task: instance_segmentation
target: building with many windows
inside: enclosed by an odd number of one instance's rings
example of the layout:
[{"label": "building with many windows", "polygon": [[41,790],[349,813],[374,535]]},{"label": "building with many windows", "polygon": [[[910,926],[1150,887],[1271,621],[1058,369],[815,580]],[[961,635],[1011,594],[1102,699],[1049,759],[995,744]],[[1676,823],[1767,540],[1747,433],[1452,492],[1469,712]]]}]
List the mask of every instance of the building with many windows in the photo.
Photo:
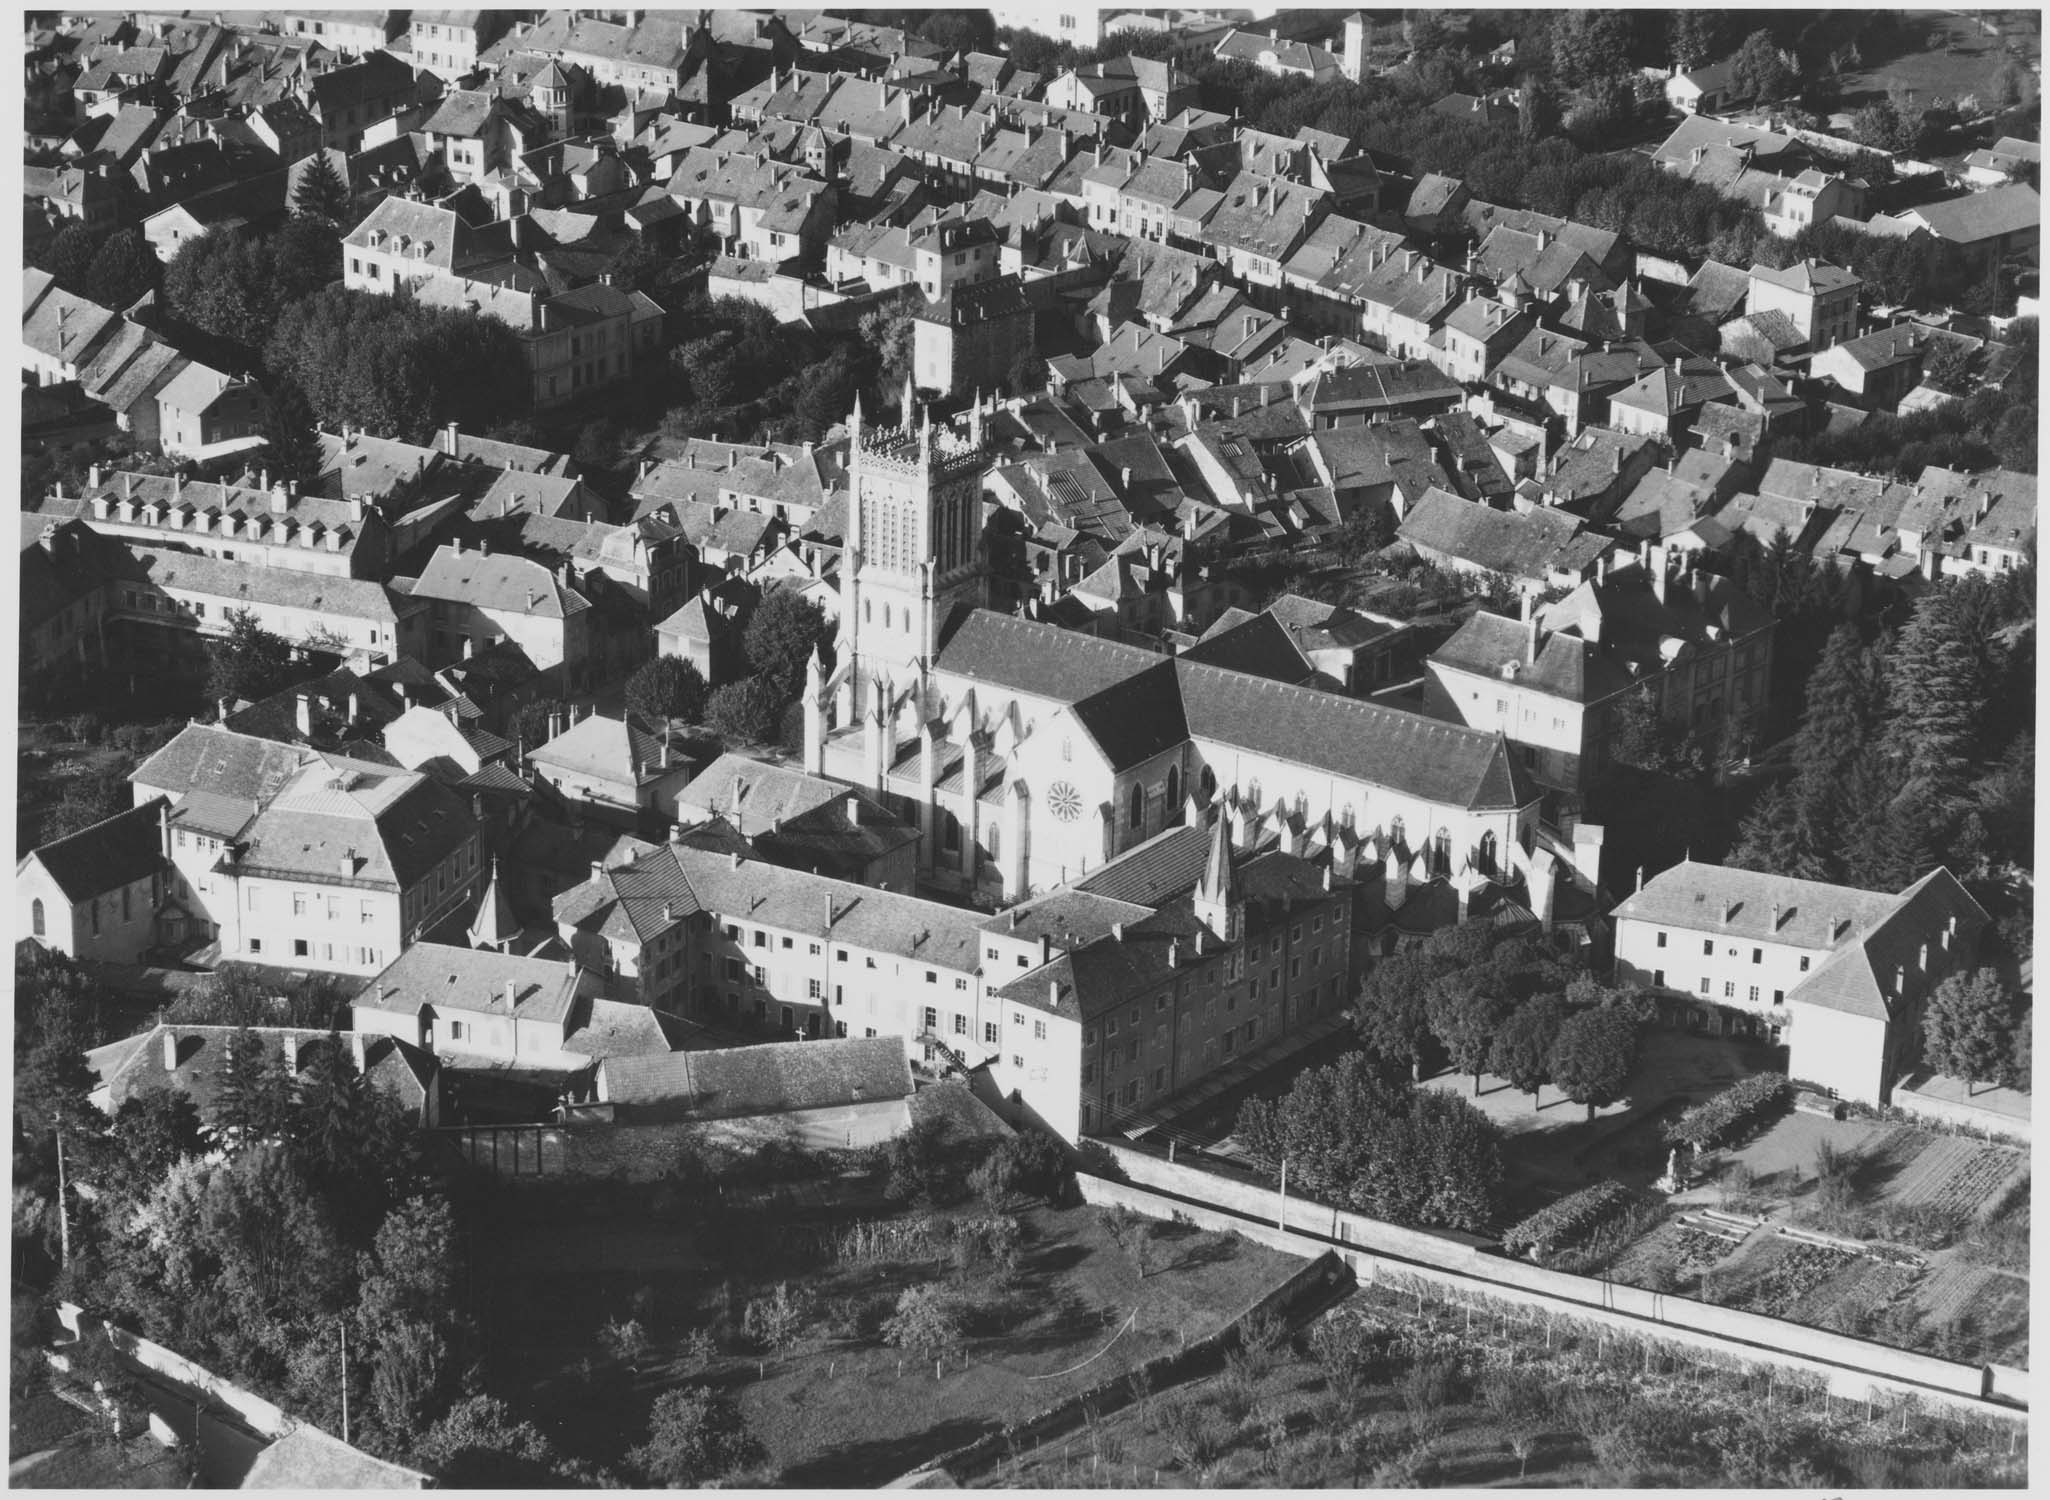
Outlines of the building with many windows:
[{"label": "building with many windows", "polygon": [[1692,1029],[1769,1038],[1789,1046],[1789,1075],[1867,1104],[1883,1105],[1919,1053],[1922,1007],[1944,977],[1970,969],[1988,916],[1946,869],[1938,867],[1902,893],[1888,894],[1688,861],[1646,882],[1615,910],[1615,982],[1651,989]]},{"label": "building with many windows", "polygon": [[264,966],[365,976],[376,973],[419,937],[468,909],[483,883],[478,826],[467,801],[424,774],[193,724],[136,769],[131,777],[138,799],[166,798],[164,838],[173,873],[159,919],[159,941],[169,947],[216,948],[220,957]]}]

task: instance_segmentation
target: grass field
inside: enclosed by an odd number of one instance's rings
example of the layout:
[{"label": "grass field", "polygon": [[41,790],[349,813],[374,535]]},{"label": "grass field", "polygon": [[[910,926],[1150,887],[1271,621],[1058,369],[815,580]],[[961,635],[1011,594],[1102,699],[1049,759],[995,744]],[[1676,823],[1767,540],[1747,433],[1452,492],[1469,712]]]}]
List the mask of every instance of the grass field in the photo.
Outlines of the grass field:
[{"label": "grass field", "polygon": [[1917,103],[1975,95],[1983,101],[1990,100],[1993,78],[2010,43],[2031,57],[2039,53],[2039,33],[2023,27],[2002,26],[2002,36],[1989,35],[1974,18],[1944,12],[1922,11],[1907,13],[1910,33],[1922,33],[1924,44],[1895,56],[1873,60],[1871,66],[1845,74],[1842,110],[1853,111],[1886,96],[1893,85],[1912,90]]},{"label": "grass field", "polygon": [[[660,1390],[691,1381],[728,1391],[768,1450],[760,1481],[794,1485],[873,1485],[1219,1327],[1299,1268],[1301,1262],[1231,1236],[1170,1224],[1152,1225],[1144,1274],[1093,1209],[1037,1207],[1017,1213],[1024,1239],[1014,1271],[912,1255],[851,1259],[828,1248],[848,1219],[767,1220],[714,1233],[712,1225],[587,1230],[585,1238],[609,1243],[602,1267],[580,1272],[507,1246],[488,1295],[508,1312],[496,1322],[493,1364],[527,1387],[517,1403],[568,1451],[611,1466],[641,1437],[649,1407]],[[885,1344],[882,1329],[905,1289],[937,1283],[961,1307],[963,1338],[940,1364]],[[777,1353],[746,1335],[746,1306],[773,1293],[785,1283],[810,1305],[795,1343]],[[600,1327],[631,1316],[644,1327],[648,1344],[629,1367],[600,1353]],[[883,1222],[912,1225],[919,1215],[898,1213]],[[987,1213],[976,1205],[956,1211],[955,1219]]]}]

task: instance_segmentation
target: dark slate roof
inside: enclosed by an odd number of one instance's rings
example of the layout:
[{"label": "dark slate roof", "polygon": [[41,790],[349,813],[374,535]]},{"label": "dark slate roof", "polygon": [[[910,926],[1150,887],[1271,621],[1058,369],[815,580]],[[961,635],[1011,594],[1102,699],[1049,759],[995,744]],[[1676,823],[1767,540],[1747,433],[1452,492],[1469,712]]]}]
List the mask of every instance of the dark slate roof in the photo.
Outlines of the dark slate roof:
[{"label": "dark slate roof", "polygon": [[1181,660],[1205,663],[1286,683],[1302,683],[1315,676],[1315,671],[1287,627],[1271,613],[1248,615],[1242,611],[1227,611],[1196,644],[1182,653]]},{"label": "dark slate roof", "polygon": [[1073,706],[1076,718],[1104,752],[1114,770],[1125,770],[1189,738],[1179,686],[1171,661],[1159,659],[1158,664],[1095,694]]},{"label": "dark slate roof", "polygon": [[1161,660],[1156,652],[984,610],[973,610],[962,617],[940,652],[935,669],[1057,702],[1076,704],[1137,675]]},{"label": "dark slate roof", "polygon": [[35,850],[29,857],[41,864],[67,898],[75,902],[143,880],[162,868],[164,860],[159,817],[169,802],[161,795]]},{"label": "dark slate roof", "polygon": [[915,1091],[902,1038],[890,1036],[779,1043],[718,1050],[603,1059],[598,1068],[604,1098],[617,1105],[671,1105],[690,1118],[717,1119],[905,1100]]},{"label": "dark slate roof", "polygon": [[1310,688],[1293,686],[1183,659],[1176,662],[1190,735],[1382,786],[1431,802],[1474,809],[1522,807],[1536,796],[1500,736]]}]

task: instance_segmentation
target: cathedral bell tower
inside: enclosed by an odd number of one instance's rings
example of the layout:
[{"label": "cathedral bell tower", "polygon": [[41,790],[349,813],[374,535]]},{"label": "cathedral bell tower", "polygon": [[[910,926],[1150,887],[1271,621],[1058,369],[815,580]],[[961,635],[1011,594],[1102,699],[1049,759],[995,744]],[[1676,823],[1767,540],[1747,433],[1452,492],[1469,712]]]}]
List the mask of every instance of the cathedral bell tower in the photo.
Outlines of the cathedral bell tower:
[{"label": "cathedral bell tower", "polygon": [[848,522],[842,570],[839,656],[848,669],[840,676],[837,721],[842,727],[858,724],[879,702],[887,712],[893,697],[925,684],[947,616],[957,605],[984,606],[987,601],[986,565],[981,543],[982,478],[987,466],[981,443],[934,425],[929,412],[920,411],[908,377],[898,426],[866,425],[858,398],[850,422]]}]

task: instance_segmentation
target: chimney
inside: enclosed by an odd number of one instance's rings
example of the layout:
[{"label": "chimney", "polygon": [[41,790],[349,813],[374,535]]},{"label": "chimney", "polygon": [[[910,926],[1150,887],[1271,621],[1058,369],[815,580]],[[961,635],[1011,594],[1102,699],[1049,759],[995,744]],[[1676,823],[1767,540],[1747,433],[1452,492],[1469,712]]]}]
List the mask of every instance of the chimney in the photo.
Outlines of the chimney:
[{"label": "chimney", "polygon": [[1526,635],[1524,657],[1526,666],[1534,664],[1537,656],[1540,642],[1540,624],[1537,614],[1530,607],[1526,598]]},{"label": "chimney", "polygon": [[505,982],[504,993],[505,1004],[508,1011],[516,1010],[516,981],[509,979]]},{"label": "chimney", "polygon": [[852,826],[860,826],[862,820],[860,799],[858,795],[850,794],[846,800],[846,810],[848,823]]},{"label": "chimney", "polygon": [[598,861],[591,861],[590,866],[590,880],[595,883],[601,881],[604,877],[604,865]]},{"label": "chimney", "polygon": [[178,1041],[176,1031],[172,1028],[167,1026],[162,1029],[163,1065],[165,1072],[174,1071],[178,1065]]},{"label": "chimney", "polygon": [[311,694],[302,691],[296,695],[295,711],[295,725],[300,736],[310,737],[312,732],[312,720],[311,716],[312,704]]},{"label": "chimney", "polygon": [[460,429],[456,422],[450,421],[443,430],[443,450],[450,459],[460,459]]},{"label": "chimney", "polygon": [[1060,1001],[1061,993],[1061,987],[1058,979],[1049,979],[1049,1005],[1057,1009]]}]

